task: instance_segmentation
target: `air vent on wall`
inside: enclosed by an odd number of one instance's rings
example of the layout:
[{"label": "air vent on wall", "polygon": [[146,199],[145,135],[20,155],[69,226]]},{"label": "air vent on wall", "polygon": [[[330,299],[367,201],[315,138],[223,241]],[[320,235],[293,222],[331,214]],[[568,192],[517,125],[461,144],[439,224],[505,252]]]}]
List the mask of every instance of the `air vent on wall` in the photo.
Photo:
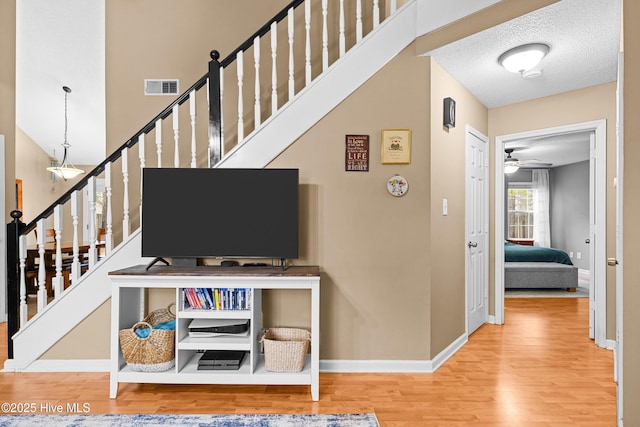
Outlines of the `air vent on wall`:
[{"label": "air vent on wall", "polygon": [[158,79],[144,79],[144,91],[145,95],[177,95],[179,92],[179,79],[166,79],[162,80]]}]

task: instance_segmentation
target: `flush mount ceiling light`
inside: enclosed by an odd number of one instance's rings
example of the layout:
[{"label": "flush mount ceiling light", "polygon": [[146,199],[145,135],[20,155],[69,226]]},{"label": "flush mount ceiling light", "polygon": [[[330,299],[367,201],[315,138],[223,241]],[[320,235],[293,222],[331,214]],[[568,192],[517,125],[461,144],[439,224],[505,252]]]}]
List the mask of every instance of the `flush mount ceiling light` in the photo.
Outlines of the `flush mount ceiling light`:
[{"label": "flush mount ceiling light", "polygon": [[505,149],[505,153],[507,153],[507,157],[505,158],[504,169],[504,173],[506,174],[510,174],[516,172],[519,168],[519,162],[517,158],[515,158],[511,157],[511,153],[515,150],[511,149]]},{"label": "flush mount ceiling light", "polygon": [[539,43],[532,43],[515,47],[503,53],[498,59],[498,63],[511,72],[523,74],[535,67],[545,56],[549,52],[550,48],[547,44]]},{"label": "flush mount ceiling light", "polygon": [[79,175],[85,173],[85,171],[74,166],[68,159],[68,152],[70,145],[67,140],[68,119],[67,116],[67,98],[71,90],[68,86],[63,86],[63,90],[65,93],[65,118],[64,137],[64,141],[62,145],[64,149],[63,159],[61,164],[58,166],[52,166],[47,168],[46,170],[55,174],[66,181],[66,180],[74,178]]}]

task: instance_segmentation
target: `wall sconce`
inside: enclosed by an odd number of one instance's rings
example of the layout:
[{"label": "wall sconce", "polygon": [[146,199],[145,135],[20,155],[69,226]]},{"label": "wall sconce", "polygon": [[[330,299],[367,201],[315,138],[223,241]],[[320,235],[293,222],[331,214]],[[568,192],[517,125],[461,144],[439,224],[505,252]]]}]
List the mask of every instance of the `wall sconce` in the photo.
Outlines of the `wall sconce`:
[{"label": "wall sconce", "polygon": [[448,97],[444,99],[443,112],[443,125],[448,128],[455,128],[455,115],[456,103],[454,99]]}]

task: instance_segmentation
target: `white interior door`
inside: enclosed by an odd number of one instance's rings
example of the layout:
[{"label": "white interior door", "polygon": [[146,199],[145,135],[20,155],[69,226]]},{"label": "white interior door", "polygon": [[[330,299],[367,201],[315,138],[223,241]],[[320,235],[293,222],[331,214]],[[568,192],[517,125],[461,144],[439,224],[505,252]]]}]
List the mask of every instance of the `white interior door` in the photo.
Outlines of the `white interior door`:
[{"label": "white interior door", "polygon": [[589,198],[589,247],[590,269],[589,300],[589,338],[595,339],[596,320],[595,316],[596,302],[596,294],[594,286],[596,276],[595,271],[597,267],[596,260],[596,246],[595,241],[596,219],[595,206],[596,202],[595,197],[595,180],[597,164],[595,154],[595,133],[591,131],[590,138],[590,151]]},{"label": "white interior door", "polygon": [[[466,127],[465,150],[466,176],[465,181],[465,227],[466,249],[466,291],[467,313],[467,333],[471,334],[487,321],[488,311],[488,155],[488,138],[469,126]],[[445,208],[443,203],[443,214],[446,214]]]},{"label": "white interior door", "polygon": [[617,143],[616,196],[616,259],[614,260],[616,267],[616,339],[614,363],[615,368],[614,372],[617,383],[617,394],[616,392],[618,425],[623,426],[623,262],[623,181],[624,163],[623,159],[624,147],[624,106],[623,102],[624,72],[624,54],[620,52],[618,66],[618,77],[617,100],[618,104],[617,119]]}]

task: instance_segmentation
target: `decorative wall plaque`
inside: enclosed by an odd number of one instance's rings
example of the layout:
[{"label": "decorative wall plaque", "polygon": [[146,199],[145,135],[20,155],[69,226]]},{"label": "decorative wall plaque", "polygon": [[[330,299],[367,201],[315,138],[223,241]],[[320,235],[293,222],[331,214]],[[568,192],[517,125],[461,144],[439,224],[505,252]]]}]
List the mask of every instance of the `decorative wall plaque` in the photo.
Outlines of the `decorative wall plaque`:
[{"label": "decorative wall plaque", "polygon": [[369,135],[346,135],[345,166],[345,171],[363,171],[365,172],[369,170]]}]

